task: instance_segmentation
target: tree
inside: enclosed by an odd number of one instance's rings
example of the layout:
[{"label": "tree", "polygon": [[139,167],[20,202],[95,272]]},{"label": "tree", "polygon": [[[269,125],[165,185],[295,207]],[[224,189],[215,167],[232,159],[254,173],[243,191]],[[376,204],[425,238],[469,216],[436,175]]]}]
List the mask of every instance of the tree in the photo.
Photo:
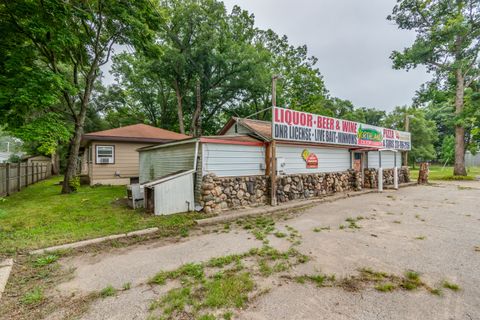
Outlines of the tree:
[{"label": "tree", "polygon": [[111,73],[115,76],[116,83],[110,86],[100,99],[109,121],[114,121],[116,126],[131,124],[141,122],[171,130],[179,130],[176,111],[175,113],[175,94],[170,85],[168,85],[163,75],[158,72],[157,66],[159,61],[155,59],[150,59],[139,53],[136,54],[122,53],[117,55],[113,59],[113,64]]},{"label": "tree", "polygon": [[440,157],[441,161],[446,164],[450,164],[453,162],[455,155],[455,137],[452,135],[448,135],[450,136],[445,136],[442,141]]},{"label": "tree", "polygon": [[35,68],[51,77],[49,82],[56,96],[62,98],[63,111],[68,115],[73,126],[73,133],[70,141],[67,164],[62,190],[62,194],[71,192],[70,181],[76,174],[77,159],[82,135],[95,83],[99,76],[99,68],[108,62],[115,43],[134,43],[140,45],[142,37],[151,35],[145,21],[151,21],[147,17],[149,1],[127,1],[99,0],[85,1],[77,0],[65,1],[45,0],[40,2],[23,0],[13,2],[4,0],[0,8],[3,23],[7,21],[10,33],[21,38],[23,46],[9,48],[13,51],[12,57],[22,56],[21,51],[30,50],[35,54],[33,58],[21,61],[19,71],[23,74],[22,69]]},{"label": "tree", "polygon": [[405,125],[405,114],[411,115],[409,132],[411,132],[412,148],[408,155],[411,162],[414,163],[419,160],[424,161],[436,159],[436,153],[434,145],[438,139],[438,135],[434,121],[425,119],[425,111],[418,109],[403,107],[397,107],[389,114],[388,114],[383,123],[385,127],[394,128],[403,128]]},{"label": "tree", "polygon": [[71,136],[71,129],[64,126],[62,119],[55,113],[50,113],[37,118],[14,131],[15,135],[25,142],[25,148],[33,154],[39,153],[51,157],[52,161],[52,170],[54,174],[59,174],[59,161],[57,152],[60,144],[68,142]]},{"label": "tree", "polygon": [[428,70],[436,73],[438,77],[446,79],[450,74],[455,80],[455,113],[457,117],[455,123],[455,156],[454,175],[466,175],[465,162],[465,126],[463,114],[465,89],[480,76],[479,65],[480,37],[480,2],[476,0],[398,0],[398,4],[394,8],[392,14],[387,19],[395,22],[400,29],[414,30],[418,33],[416,39],[411,47],[405,49],[401,52],[394,51],[391,56],[396,69],[404,68],[408,69],[416,67],[421,64],[426,66]]}]

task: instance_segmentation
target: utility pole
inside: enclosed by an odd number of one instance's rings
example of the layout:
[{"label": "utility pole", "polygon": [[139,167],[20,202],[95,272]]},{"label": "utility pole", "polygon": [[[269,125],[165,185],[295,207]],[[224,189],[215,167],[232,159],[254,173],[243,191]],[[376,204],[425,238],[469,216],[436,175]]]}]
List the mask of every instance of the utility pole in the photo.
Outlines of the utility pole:
[{"label": "utility pole", "polygon": [[[277,205],[276,190],[276,171],[277,173],[276,166],[276,143],[274,139],[272,133],[272,138],[269,149],[270,149],[270,179],[271,185],[270,189],[271,193],[271,205],[273,206]],[[277,80],[281,78],[279,75],[272,75],[272,106],[276,108],[276,86]],[[273,118],[273,113],[272,116]]]}]

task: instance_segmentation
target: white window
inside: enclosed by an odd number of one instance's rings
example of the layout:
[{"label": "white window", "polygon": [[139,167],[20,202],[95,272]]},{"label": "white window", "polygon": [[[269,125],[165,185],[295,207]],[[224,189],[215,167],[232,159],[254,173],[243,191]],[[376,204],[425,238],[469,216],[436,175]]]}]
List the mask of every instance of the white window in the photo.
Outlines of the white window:
[{"label": "white window", "polygon": [[114,146],[101,146],[97,145],[96,148],[96,163],[99,164],[113,164],[114,162]]}]

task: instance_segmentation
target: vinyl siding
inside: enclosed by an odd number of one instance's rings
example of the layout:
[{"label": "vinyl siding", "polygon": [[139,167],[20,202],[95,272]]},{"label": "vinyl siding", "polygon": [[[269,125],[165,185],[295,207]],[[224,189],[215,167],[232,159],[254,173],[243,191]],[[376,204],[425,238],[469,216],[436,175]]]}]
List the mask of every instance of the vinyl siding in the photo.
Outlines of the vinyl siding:
[{"label": "vinyl siding", "polygon": [[[393,168],[395,163],[395,154],[397,158],[397,167],[401,167],[401,160],[402,162],[401,152],[397,152],[397,153],[390,151],[382,151],[382,168]],[[379,152],[375,152],[372,151],[368,152],[368,168],[379,168]]]},{"label": "vinyl siding", "polygon": [[140,183],[143,183],[154,180],[166,175],[182,170],[192,170],[194,164],[195,142],[183,144],[163,147],[157,149],[140,152]]},{"label": "vinyl siding", "polygon": [[237,123],[238,124],[233,124],[225,133],[224,135],[231,135],[244,134],[248,134],[252,133],[252,131]]},{"label": "vinyl siding", "polygon": [[204,143],[202,148],[203,154],[203,175],[213,173],[219,177],[238,176],[265,175],[265,170],[261,169],[261,166],[265,164],[265,148],[261,146],[230,145],[226,144],[218,144]]},{"label": "vinyl siding", "polygon": [[[276,151],[277,159],[281,158],[285,158],[285,165],[284,170],[285,174],[299,174],[306,173],[329,172],[339,172],[347,170],[351,168],[351,162],[349,149],[316,147],[312,147],[285,145],[277,144]],[[318,159],[318,168],[306,169],[306,163],[302,157],[302,153],[304,149],[308,149],[311,153],[315,153]]]},{"label": "vinyl siding", "polygon": [[[101,180],[106,180],[111,181],[115,179],[121,179],[124,181],[129,181],[125,178],[135,177],[139,177],[139,155],[136,150],[139,148],[151,145],[152,144],[139,143],[117,142],[98,142],[94,141],[91,145],[92,154],[91,171],[90,169],[91,181],[98,183],[102,183]],[[96,164],[96,145],[101,146],[114,146],[114,164]],[[115,176],[115,172],[119,173],[121,177]]]}]

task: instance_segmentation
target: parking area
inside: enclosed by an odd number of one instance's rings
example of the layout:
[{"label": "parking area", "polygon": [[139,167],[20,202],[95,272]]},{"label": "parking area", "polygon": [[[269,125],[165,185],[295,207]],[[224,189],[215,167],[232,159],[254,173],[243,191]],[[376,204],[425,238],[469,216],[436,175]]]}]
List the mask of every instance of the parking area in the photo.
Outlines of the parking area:
[{"label": "parking area", "polygon": [[[480,181],[444,183],[369,194],[317,205],[301,212],[292,212],[267,218],[248,219],[193,232],[190,236],[172,241],[156,241],[119,248],[67,256],[59,261],[62,268],[73,272],[47,294],[58,299],[89,297],[82,306],[65,304],[48,315],[47,319],[61,319],[76,307],[75,314],[82,319],[274,319],[478,319],[480,315],[480,213],[478,206]],[[221,289],[233,292],[232,300],[213,301],[210,294],[229,295]],[[185,265],[202,271],[194,276],[186,271]],[[232,279],[243,279],[236,284]],[[185,296],[176,296],[181,291]]]}]

